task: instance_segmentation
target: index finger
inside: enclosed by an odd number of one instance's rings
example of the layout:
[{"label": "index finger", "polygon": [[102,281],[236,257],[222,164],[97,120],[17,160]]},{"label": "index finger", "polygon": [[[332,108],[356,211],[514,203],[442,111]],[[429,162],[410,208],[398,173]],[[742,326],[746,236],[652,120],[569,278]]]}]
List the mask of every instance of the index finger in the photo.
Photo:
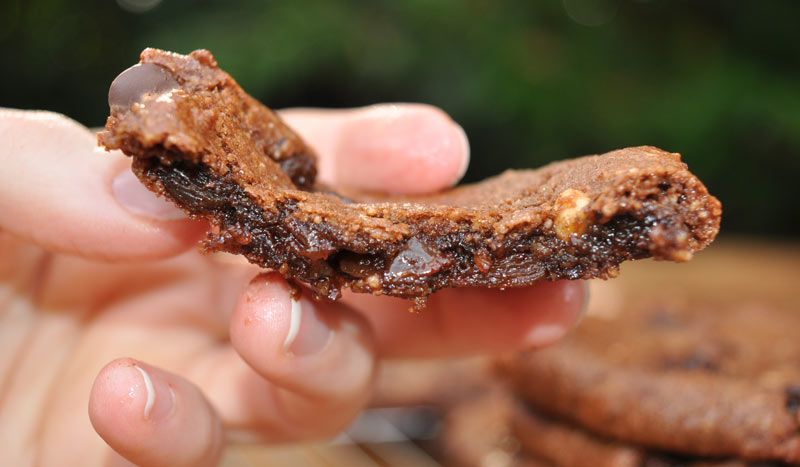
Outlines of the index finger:
[{"label": "index finger", "polygon": [[360,108],[337,110],[309,109],[288,109],[281,112],[281,117],[305,139],[318,153],[319,180],[330,186],[402,194],[419,194],[437,191],[453,185],[465,174],[469,161],[469,144],[463,129],[440,109],[425,104],[383,104]]}]

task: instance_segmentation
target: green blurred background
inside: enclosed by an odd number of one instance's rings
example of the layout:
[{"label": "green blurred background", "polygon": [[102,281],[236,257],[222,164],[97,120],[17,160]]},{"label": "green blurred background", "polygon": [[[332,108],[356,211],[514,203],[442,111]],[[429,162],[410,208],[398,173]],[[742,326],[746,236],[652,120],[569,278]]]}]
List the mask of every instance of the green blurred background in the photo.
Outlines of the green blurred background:
[{"label": "green blurred background", "polygon": [[102,124],[107,113],[106,88],[118,72],[137,61],[139,50],[151,46],[182,52],[207,47],[246,90],[272,107],[301,106],[348,107],[388,101],[419,101],[441,106],[464,126],[471,140],[473,159],[466,179],[475,180],[509,167],[532,167],[556,159],[645,143],[683,153],[684,159],[724,203],[724,232],[790,237],[800,237],[800,204],[796,190],[800,179],[800,1],[624,1],[602,0],[503,1],[475,0],[350,1],[50,0],[1,0],[0,4],[1,106],[54,109],[93,127]]}]

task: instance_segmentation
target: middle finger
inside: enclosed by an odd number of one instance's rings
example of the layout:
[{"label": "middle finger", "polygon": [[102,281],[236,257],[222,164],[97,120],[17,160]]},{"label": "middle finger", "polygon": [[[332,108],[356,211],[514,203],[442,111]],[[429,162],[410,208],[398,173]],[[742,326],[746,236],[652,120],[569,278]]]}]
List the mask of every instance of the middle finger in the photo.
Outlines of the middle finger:
[{"label": "middle finger", "polygon": [[533,286],[503,290],[471,288],[445,289],[430,296],[426,307],[418,312],[409,311],[413,302],[401,299],[360,294],[347,294],[345,301],[364,315],[374,328],[379,355],[390,358],[467,356],[482,353],[497,353],[546,346],[560,339],[578,320],[584,311],[587,299],[587,283],[580,281],[539,282]]}]

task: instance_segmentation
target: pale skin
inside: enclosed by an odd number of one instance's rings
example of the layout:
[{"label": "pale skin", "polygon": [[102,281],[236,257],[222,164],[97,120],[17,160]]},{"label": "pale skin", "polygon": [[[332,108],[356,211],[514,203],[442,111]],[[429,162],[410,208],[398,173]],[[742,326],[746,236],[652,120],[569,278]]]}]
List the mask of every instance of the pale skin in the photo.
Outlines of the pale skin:
[{"label": "pale skin", "polygon": [[[308,293],[293,303],[286,282],[275,273],[264,273],[234,257],[202,255],[194,248],[207,226],[188,219],[144,190],[130,174],[126,157],[96,148],[94,133],[63,116],[50,113],[0,110],[0,465],[96,465],[215,466],[228,441],[238,439],[270,443],[320,439],[337,433],[380,396],[375,390],[379,366],[397,358],[428,358],[497,353],[546,346],[558,340],[577,321],[586,303],[585,289],[580,282],[542,283],[531,287],[505,290],[446,290],[433,295],[423,313],[408,313],[408,301],[352,294],[335,303],[314,301]],[[282,116],[319,152],[320,178],[329,185],[404,193],[435,192],[457,182],[468,165],[469,146],[461,128],[439,109],[422,105],[400,104],[332,111],[301,109],[282,111]]]}]

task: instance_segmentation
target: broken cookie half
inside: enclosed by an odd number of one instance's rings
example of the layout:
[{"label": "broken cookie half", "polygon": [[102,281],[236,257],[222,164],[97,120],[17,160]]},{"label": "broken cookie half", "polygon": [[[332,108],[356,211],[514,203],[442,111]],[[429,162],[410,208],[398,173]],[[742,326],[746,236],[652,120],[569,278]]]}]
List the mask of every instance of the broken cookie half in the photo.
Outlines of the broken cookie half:
[{"label": "broken cookie half", "polygon": [[651,147],[635,147],[551,164],[537,170],[508,171],[485,181],[426,196],[345,198],[315,185],[316,155],[276,114],[245,93],[229,75],[219,69],[211,53],[201,49],[186,56],[148,48],[141,55],[141,63],[123,72],[112,84],[109,94],[111,114],[98,139],[108,149],[119,149],[133,158],[133,171],[150,190],[168,198],[193,217],[209,220],[212,228],[203,246],[208,250],[242,254],[252,262],[308,284],[320,296],[336,300],[344,287],[360,292],[421,299],[444,287],[516,287],[542,280],[605,278],[615,276],[621,261],[650,257],[684,262],[714,239],[719,229],[721,205],[676,155]]}]

